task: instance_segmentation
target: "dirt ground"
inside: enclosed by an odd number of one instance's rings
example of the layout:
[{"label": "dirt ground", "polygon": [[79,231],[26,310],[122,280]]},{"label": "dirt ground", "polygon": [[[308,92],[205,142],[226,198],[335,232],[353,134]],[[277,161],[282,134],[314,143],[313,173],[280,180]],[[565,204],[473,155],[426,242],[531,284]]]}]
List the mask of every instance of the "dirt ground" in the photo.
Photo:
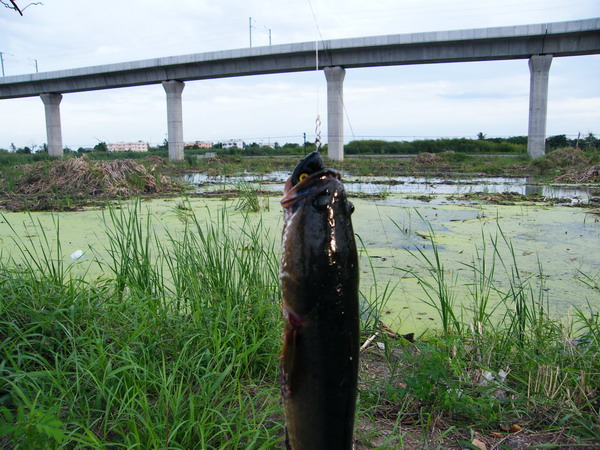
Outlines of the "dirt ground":
[{"label": "dirt ground", "polygon": [[[549,431],[528,430],[515,424],[495,430],[478,430],[468,424],[451,423],[441,413],[431,419],[425,433],[419,421],[419,413],[416,409],[408,410],[401,405],[382,401],[367,415],[361,415],[355,425],[355,450],[368,449],[479,449],[483,450],[510,449],[519,450],[533,448],[600,449],[600,438],[581,444],[564,429]],[[380,385],[392,376],[383,351],[376,338],[368,348],[361,350],[359,381],[361,390],[369,386]],[[395,379],[395,383],[402,384],[402,379]]]}]

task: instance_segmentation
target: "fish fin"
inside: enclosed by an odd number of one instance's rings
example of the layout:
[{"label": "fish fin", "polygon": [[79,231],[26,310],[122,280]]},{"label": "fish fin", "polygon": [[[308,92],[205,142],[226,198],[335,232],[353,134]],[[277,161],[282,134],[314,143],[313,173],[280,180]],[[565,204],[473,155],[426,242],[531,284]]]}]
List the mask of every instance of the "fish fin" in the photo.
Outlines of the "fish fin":
[{"label": "fish fin", "polygon": [[286,329],[284,337],[281,366],[281,376],[282,392],[284,399],[289,397],[291,394],[291,373],[292,375],[295,356],[295,349],[296,331],[293,329]]},{"label": "fish fin", "polygon": [[285,399],[286,397],[292,394],[292,379],[291,379],[294,369],[294,365],[296,357],[296,345],[298,330],[302,328],[302,318],[288,309],[284,305],[283,311],[286,323],[281,362],[281,375],[282,391]]}]

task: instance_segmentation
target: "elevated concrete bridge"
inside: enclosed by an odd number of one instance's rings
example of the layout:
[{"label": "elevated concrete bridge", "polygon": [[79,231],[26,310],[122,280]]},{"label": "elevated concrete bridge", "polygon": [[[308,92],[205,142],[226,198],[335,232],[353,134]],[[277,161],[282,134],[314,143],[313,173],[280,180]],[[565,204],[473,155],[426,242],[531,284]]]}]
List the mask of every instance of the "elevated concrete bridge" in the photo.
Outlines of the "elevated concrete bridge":
[{"label": "elevated concrete bridge", "polygon": [[549,70],[553,57],[600,54],[600,18],[575,21],[504,27],[378,36],[281,45],[186,55],[0,78],[0,99],[40,96],[45,106],[49,154],[61,157],[63,152],[59,107],[63,94],[76,92],[156,84],[161,83],[166,91],[168,128],[169,158],[173,160],[183,159],[183,139],[182,96],[185,81],[266,74],[315,70],[315,55],[318,44],[319,69],[324,71],[327,83],[328,125],[328,157],[343,160],[343,82],[346,69],[379,66],[520,59],[529,59],[530,77],[530,94],[528,140],[528,154],[535,159],[545,154],[546,124]]}]

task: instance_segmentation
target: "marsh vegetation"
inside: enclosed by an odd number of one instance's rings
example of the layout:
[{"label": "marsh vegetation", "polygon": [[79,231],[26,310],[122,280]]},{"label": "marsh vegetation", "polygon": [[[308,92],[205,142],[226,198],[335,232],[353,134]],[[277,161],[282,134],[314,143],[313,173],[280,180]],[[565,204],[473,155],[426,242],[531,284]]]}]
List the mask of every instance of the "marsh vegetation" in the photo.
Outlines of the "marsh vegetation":
[{"label": "marsh vegetation", "polygon": [[[282,446],[283,429],[278,376],[281,329],[279,298],[277,241],[261,217],[225,208],[200,217],[192,204],[182,200],[173,211],[181,226],[162,229],[139,201],[107,210],[103,215],[105,248],[89,252],[84,260],[66,258],[59,218],[48,228],[31,216],[31,234],[12,233],[15,251],[3,255],[0,265],[0,350],[2,365],[0,380],[0,441],[4,446],[97,448],[101,447],[266,448]],[[453,300],[453,288],[433,230],[429,230],[432,247],[411,255],[429,270],[414,273],[444,326],[406,339],[379,322],[395,282],[377,282],[377,267],[364,263],[363,308],[375,314],[363,314],[363,341],[372,338],[362,352],[356,442],[358,448],[464,448],[484,442],[491,446],[518,448],[531,444],[595,445],[599,433],[600,321],[597,306],[600,296],[599,274],[579,274],[591,293],[589,306],[576,309],[563,321],[553,317],[535,276],[523,276],[509,239],[500,234],[487,241],[478,259],[463,262],[473,274],[467,304]],[[496,271],[508,271],[510,283],[497,283]],[[406,274],[406,268],[397,268],[398,280]],[[369,254],[363,245],[363,260]]]},{"label": "marsh vegetation", "polygon": [[[15,210],[72,210],[101,205],[100,221],[84,220],[75,229],[87,232],[79,241],[72,228],[63,229],[66,213],[23,213],[0,217],[0,446],[11,448],[102,448],[107,447],[182,448],[281,448],[284,436],[278,377],[282,327],[278,278],[280,222],[274,219],[273,197],[252,183],[240,181],[224,201],[200,205],[179,197],[168,201],[168,212],[158,212],[141,200],[125,201],[129,197],[181,196],[182,186],[162,177],[194,170],[213,176],[290,170],[298,157],[243,158],[219,154],[218,160],[191,158],[175,165],[157,157],[113,166],[108,175],[103,164],[69,158],[63,163],[40,161],[29,167],[5,165],[0,182],[5,208],[9,199]],[[514,448],[600,445],[600,269],[569,253],[579,288],[554,289],[564,279],[554,276],[543,258],[515,243],[516,233],[507,232],[500,217],[508,212],[497,207],[495,225],[490,210],[477,206],[466,212],[452,207],[444,226],[431,222],[445,211],[434,199],[428,209],[414,206],[419,199],[407,199],[416,222],[382,214],[381,203],[397,209],[391,186],[384,185],[375,205],[358,207],[355,217],[360,229],[376,229],[373,221],[386,226],[380,238],[361,234],[362,340],[356,448],[484,448]],[[580,182],[585,170],[588,183],[598,183],[599,155],[568,150],[532,163],[523,155],[478,157],[451,152],[413,158],[351,157],[333,166],[353,176],[501,174]],[[597,211],[590,207],[577,219],[585,225],[572,228],[559,221],[544,232],[555,242],[577,236],[570,247],[590,248],[596,238]],[[389,314],[399,292],[416,310],[409,330]],[[477,227],[479,238],[453,249],[450,224],[460,224],[461,231]],[[77,179],[65,182],[59,164],[75,164]],[[103,245],[82,247],[83,253],[71,253],[75,242],[89,244],[92,231]],[[533,212],[523,205],[519,220],[522,226]],[[468,197],[467,202],[480,201],[485,192]],[[162,223],[166,214],[176,222]],[[563,295],[557,307],[556,291]],[[401,261],[389,255],[402,253]]]},{"label": "marsh vegetation", "polygon": [[[105,152],[85,154],[80,157],[76,152],[64,159],[55,160],[44,154],[18,154],[0,153],[0,165],[3,169],[0,178],[0,207],[13,211],[56,210],[74,210],[90,205],[101,206],[117,200],[139,195],[146,197],[177,196],[191,188],[172,180],[186,173],[200,173],[210,177],[234,177],[252,174],[259,176],[288,170],[298,161],[298,156],[267,156],[257,157],[220,154],[215,158],[196,158],[194,154],[188,154],[183,162],[170,162],[163,157],[154,154],[150,156],[132,152],[128,154],[113,154]],[[498,176],[505,177],[525,177],[539,183],[549,182],[594,184],[600,182],[600,153],[594,148],[587,152],[574,148],[562,148],[549,153],[546,157],[533,161],[521,153],[502,155],[492,154],[476,155],[448,150],[435,153],[422,153],[408,157],[395,157],[391,155],[350,155],[343,161],[328,161],[328,165],[350,176],[357,177],[383,176],[391,179],[403,176],[442,178],[451,182],[453,178]],[[245,183],[238,183],[232,194],[247,198],[250,192]],[[381,197],[386,195],[385,188],[381,188]]]}]

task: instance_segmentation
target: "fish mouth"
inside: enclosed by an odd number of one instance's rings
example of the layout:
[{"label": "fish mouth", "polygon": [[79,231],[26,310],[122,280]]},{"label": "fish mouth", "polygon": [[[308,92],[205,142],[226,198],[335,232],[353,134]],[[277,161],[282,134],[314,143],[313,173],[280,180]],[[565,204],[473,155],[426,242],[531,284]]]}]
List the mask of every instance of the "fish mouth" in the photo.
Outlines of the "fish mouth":
[{"label": "fish mouth", "polygon": [[292,186],[291,176],[286,182],[284,192],[281,202],[282,206],[287,209],[293,206],[298,201],[315,194],[315,191],[326,187],[327,184],[333,179],[341,180],[341,176],[338,171],[326,168],[307,177],[294,186]]}]

